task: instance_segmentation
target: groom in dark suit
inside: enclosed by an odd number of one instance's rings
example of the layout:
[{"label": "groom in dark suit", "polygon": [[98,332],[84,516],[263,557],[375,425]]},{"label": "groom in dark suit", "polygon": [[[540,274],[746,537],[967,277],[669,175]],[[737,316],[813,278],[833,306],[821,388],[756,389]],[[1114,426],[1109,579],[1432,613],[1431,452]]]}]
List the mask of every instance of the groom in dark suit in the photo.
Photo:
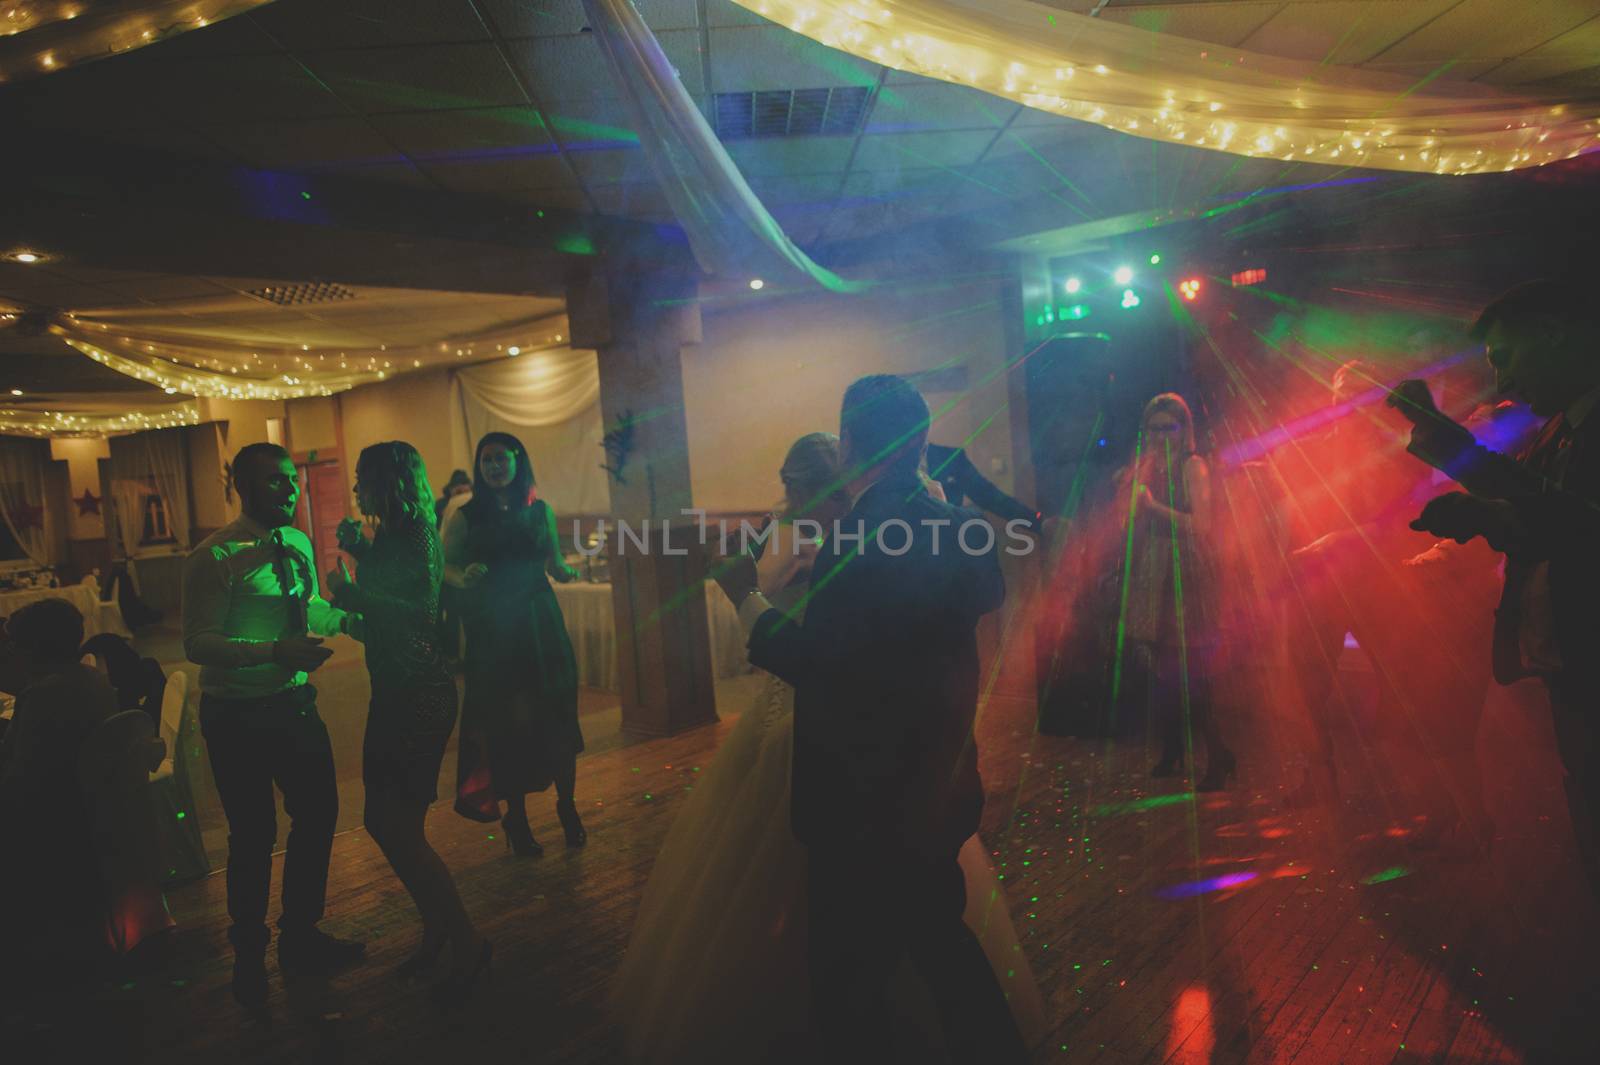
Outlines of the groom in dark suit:
[{"label": "groom in dark suit", "polygon": [[737,559],[719,577],[747,628],[750,661],[795,687],[792,829],[808,851],[808,941],[814,1022],[834,1061],[892,1061],[888,983],[901,960],[909,959],[932,991],[954,1062],[1024,1062],[1026,1053],[998,982],[976,938],[962,921],[966,889],[957,853],[978,828],[983,799],[973,735],[980,672],[974,629],[982,615],[1001,606],[1005,591],[990,527],[976,513],[931,498],[917,475],[930,419],[923,397],[899,377],[878,375],[852,383],[843,399],[840,431],[844,484],[854,506],[830,533],[815,562],[803,625],[769,605],[756,587],[754,563]]}]

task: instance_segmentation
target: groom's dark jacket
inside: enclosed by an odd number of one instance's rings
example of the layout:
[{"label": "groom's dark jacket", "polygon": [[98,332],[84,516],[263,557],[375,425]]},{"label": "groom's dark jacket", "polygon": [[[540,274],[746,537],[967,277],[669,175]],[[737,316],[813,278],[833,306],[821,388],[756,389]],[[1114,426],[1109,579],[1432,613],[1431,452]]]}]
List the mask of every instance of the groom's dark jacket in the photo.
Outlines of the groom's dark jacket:
[{"label": "groom's dark jacket", "polygon": [[[795,687],[792,824],[796,838],[812,847],[869,843],[951,855],[977,830],[983,800],[972,733],[980,678],[975,629],[980,616],[1001,606],[1005,591],[992,536],[978,513],[933,499],[913,475],[883,479],[867,490],[839,526],[844,536],[829,535],[814,565],[803,625],[773,608],[758,618],[749,642],[749,660]],[[957,532],[972,521],[964,550]],[[849,538],[859,526],[865,534],[859,543]]]}]

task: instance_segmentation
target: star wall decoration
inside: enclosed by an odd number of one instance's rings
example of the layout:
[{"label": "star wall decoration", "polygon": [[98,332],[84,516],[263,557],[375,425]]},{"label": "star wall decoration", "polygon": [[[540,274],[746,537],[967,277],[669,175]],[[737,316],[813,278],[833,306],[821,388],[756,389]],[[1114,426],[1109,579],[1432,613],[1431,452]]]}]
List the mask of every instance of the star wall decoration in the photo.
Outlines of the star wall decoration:
[{"label": "star wall decoration", "polygon": [[92,490],[86,487],[82,495],[73,500],[78,508],[78,516],[85,516],[91,514],[100,514],[100,507],[101,499],[93,494]]}]

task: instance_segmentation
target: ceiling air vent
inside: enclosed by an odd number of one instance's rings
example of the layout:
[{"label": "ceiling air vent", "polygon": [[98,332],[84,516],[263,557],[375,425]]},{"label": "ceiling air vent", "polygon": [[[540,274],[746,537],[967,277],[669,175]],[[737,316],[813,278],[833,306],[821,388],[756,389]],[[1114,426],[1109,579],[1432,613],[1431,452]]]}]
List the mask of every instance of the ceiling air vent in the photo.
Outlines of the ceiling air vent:
[{"label": "ceiling air vent", "polygon": [[296,306],[345,300],[355,298],[355,292],[337,284],[319,282],[272,286],[250,290],[246,294],[261,300],[283,306]]},{"label": "ceiling air vent", "polygon": [[866,87],[829,88],[714,94],[713,116],[716,133],[723,140],[828,134],[854,134],[859,130],[872,92]]}]

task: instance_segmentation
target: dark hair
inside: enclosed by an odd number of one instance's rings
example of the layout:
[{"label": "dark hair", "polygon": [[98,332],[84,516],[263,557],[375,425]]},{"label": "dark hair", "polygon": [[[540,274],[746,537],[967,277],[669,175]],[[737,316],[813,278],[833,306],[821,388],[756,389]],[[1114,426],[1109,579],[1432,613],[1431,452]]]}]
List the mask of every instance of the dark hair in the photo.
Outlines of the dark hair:
[{"label": "dark hair", "polygon": [[779,473],[785,492],[785,515],[797,515],[831,497],[847,501],[842,482],[838,437],[830,433],[818,432],[801,436],[789,449]]},{"label": "dark hair", "polygon": [[7,633],[20,651],[31,658],[49,662],[73,661],[79,657],[84,634],[84,617],[71,602],[63,598],[51,597],[28,604],[11,615],[6,624]]},{"label": "dark hair", "polygon": [[473,501],[483,500],[487,503],[495,491],[482,480],[481,459],[484,449],[491,444],[500,444],[515,456],[516,464],[513,480],[507,488],[511,509],[527,507],[532,501],[535,478],[528,452],[520,440],[511,434],[500,432],[489,432],[479,440],[474,453],[472,471]]},{"label": "dark hair", "polygon": [[358,479],[367,481],[366,487],[379,507],[377,515],[385,524],[405,525],[425,521],[431,523],[435,520],[434,505],[424,461],[415,446],[403,441],[390,441],[370,445],[361,451],[356,465]]},{"label": "dark hair", "polygon": [[452,472],[445,486],[446,490],[457,485],[472,485],[472,479],[464,469],[457,469]]},{"label": "dark hair", "polygon": [[852,443],[852,460],[859,466],[846,472],[847,477],[857,476],[874,466],[885,464],[891,473],[912,473],[918,468],[925,447],[931,418],[926,402],[911,384],[899,376],[879,374],[860,378],[846,389],[841,406],[841,435],[848,433]]},{"label": "dark hair", "polygon": [[1600,307],[1591,295],[1565,282],[1543,279],[1520,284],[1499,295],[1485,307],[1469,331],[1471,338],[1481,341],[1495,324],[1523,324],[1537,318],[1552,318],[1579,325],[1591,330],[1600,330]]},{"label": "dark hair", "polygon": [[243,481],[253,470],[256,463],[268,456],[275,460],[292,459],[289,452],[280,445],[266,442],[258,442],[243,446],[235,456],[230,469],[232,485],[237,489],[242,487]]}]

